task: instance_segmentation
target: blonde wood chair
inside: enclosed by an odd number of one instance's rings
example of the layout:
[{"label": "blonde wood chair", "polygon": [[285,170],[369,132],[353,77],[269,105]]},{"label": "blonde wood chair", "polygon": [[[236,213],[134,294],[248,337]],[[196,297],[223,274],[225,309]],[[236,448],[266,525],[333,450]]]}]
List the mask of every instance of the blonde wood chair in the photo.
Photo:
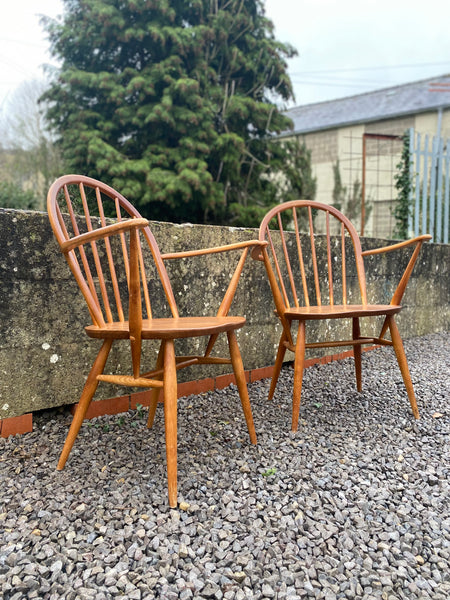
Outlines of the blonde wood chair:
[{"label": "blonde wood chair", "polygon": [[[419,419],[419,414],[401,337],[394,319],[401,309],[401,300],[423,242],[432,238],[428,235],[423,235],[410,240],[377,249],[362,251],[359,237],[355,228],[345,216],[333,207],[313,201],[297,200],[278,205],[267,213],[260,225],[259,240],[268,242],[268,246],[262,249],[256,248],[252,252],[253,258],[264,262],[275,304],[275,311],[282,325],[282,331],[268,397],[272,400],[287,348],[295,353],[292,419],[292,431],[297,431],[301,397],[305,352],[306,348],[353,346],[357,389],[362,390],[361,361],[361,347],[366,344],[376,344],[393,346],[407,392],[414,417]],[[364,258],[406,248],[410,245],[413,250],[402,276],[388,305],[368,303]],[[352,328],[344,339],[306,342],[306,330],[312,320],[347,319]],[[383,317],[379,335],[361,336],[360,320],[367,317]],[[322,261],[318,260],[319,250],[314,224],[320,220],[326,233],[323,237]],[[351,283],[357,280],[359,291],[357,299],[351,293]],[[290,229],[293,233],[286,235],[286,229]],[[385,338],[389,330],[391,339]]]},{"label": "blonde wood chair", "polygon": [[[152,428],[160,390],[163,392],[169,505],[174,508],[177,504],[177,371],[188,366],[201,365],[232,364],[252,445],[257,443],[242,361],[235,332],[245,324],[245,317],[228,314],[248,252],[253,246],[262,247],[261,243],[255,240],[199,250],[161,254],[147,221],[120,193],[99,181],[81,175],[66,175],[54,182],[49,191],[47,204],[49,217],[54,234],[87,303],[93,324],[84,328],[89,337],[103,341],[85,384],[57,466],[59,470],[63,469],[98,385],[102,382],[140,388],[152,388],[147,426]],[[180,316],[165,265],[165,261],[225,252],[240,252],[236,267],[216,316]],[[107,359],[113,343],[118,340],[129,340],[131,354],[131,374],[104,374]],[[155,317],[152,312],[149,272],[147,261],[152,257],[153,271],[160,283],[169,309],[169,316]],[[207,336],[206,349],[202,355],[176,356],[174,342],[182,338],[194,338]],[[141,348],[144,340],[158,340],[160,344],[155,367],[149,370],[141,368]],[[230,355],[225,358],[214,356],[212,351],[220,333],[226,333]],[[110,222],[105,215],[115,216],[115,222]],[[83,215],[82,219],[75,217],[78,212]]]}]

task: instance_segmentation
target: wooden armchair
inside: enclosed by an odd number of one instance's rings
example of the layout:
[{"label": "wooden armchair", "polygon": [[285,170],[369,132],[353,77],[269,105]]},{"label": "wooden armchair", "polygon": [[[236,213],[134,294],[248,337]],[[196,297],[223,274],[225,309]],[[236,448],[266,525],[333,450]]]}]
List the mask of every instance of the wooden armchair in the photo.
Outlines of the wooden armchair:
[{"label": "wooden armchair", "polygon": [[[423,235],[410,240],[374,250],[362,251],[359,237],[354,227],[346,217],[333,207],[313,201],[297,200],[278,205],[267,213],[260,225],[259,241],[269,241],[266,248],[255,248],[252,253],[253,258],[264,262],[272,292],[277,314],[282,326],[282,330],[268,399],[272,399],[287,348],[295,353],[292,422],[292,432],[297,430],[300,406],[305,353],[305,348],[353,346],[357,389],[362,390],[361,369],[361,347],[365,344],[393,345],[414,415],[419,417],[415,396],[401,338],[394,317],[401,309],[401,300],[421,247],[431,236]],[[397,250],[412,245],[414,250],[389,304],[369,304],[367,297],[364,257]],[[306,322],[327,319],[346,319],[353,325],[347,339],[306,342]],[[360,318],[380,316],[384,318],[379,336],[362,336],[360,330]],[[318,259],[317,239],[314,230],[314,221],[321,218],[326,232],[322,264]],[[359,298],[351,297],[348,283],[352,279],[357,279],[359,286]],[[292,230],[291,237],[285,235],[286,227]],[[296,338],[293,329],[294,322],[298,326]],[[391,339],[385,339],[389,329]]]},{"label": "wooden armchair", "polygon": [[[100,381],[132,387],[152,388],[147,427],[152,427],[160,390],[163,389],[169,505],[174,508],[177,503],[177,370],[193,365],[232,364],[251,442],[257,443],[240,351],[237,343],[235,331],[244,325],[245,317],[228,315],[249,248],[265,245],[254,240],[213,248],[167,254],[161,254],[147,222],[122,195],[103,183],[87,177],[76,175],[67,175],[54,182],[48,193],[48,214],[54,234],[87,303],[92,321],[85,329],[89,337],[104,340],[86,381],[57,466],[60,471],[64,466],[98,385]],[[180,317],[165,265],[166,260],[224,252],[240,250],[240,257],[216,316]],[[146,245],[150,250],[154,271],[161,284],[170,312],[169,316],[157,318],[153,316],[150,298],[148,272],[143,250]],[[104,370],[112,345],[115,340],[130,340],[132,372],[127,374],[105,374]],[[176,356],[174,346],[175,339],[209,336],[204,355]],[[150,370],[141,368],[141,349],[143,340],[159,340],[160,348],[155,367]],[[225,332],[228,339],[229,357],[223,358],[211,355],[218,335]],[[116,222],[109,225],[105,215],[115,214]],[[82,227],[75,216],[77,212],[84,214]]]}]

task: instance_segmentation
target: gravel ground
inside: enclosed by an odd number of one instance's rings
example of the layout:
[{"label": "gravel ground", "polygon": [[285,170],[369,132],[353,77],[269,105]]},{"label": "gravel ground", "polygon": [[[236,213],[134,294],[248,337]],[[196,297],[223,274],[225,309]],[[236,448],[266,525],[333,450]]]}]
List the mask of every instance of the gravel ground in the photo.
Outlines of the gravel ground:
[{"label": "gravel ground", "polygon": [[405,344],[422,419],[414,421],[392,349],[385,348],[363,354],[363,394],[356,393],[351,358],[306,370],[299,433],[290,434],[292,368],[283,369],[274,401],[267,402],[268,380],[249,385],[259,445],[250,446],[235,387],[179,401],[179,510],[168,509],[167,501],[162,407],[158,408],[155,428],[146,430],[144,410],[85,422],[64,471],[54,470],[70,419],[66,410],[47,411],[35,416],[34,432],[0,441],[0,596],[5,600],[38,599],[188,599],[205,598],[234,600],[284,598],[448,600],[450,591],[449,447],[450,347],[448,333],[408,340]]}]

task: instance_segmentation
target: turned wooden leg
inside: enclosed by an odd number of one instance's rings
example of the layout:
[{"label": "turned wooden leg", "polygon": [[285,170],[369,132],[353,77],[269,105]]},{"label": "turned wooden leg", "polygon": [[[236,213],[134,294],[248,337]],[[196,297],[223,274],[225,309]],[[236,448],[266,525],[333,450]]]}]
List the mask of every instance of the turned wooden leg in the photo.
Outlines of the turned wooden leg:
[{"label": "turned wooden leg", "polygon": [[[147,428],[152,428],[154,421],[157,406],[161,390],[160,388],[152,388],[150,395],[150,400],[148,416],[147,423]],[[163,368],[164,358],[163,347],[164,345],[162,341],[160,347],[158,354],[156,365],[157,370]],[[159,376],[154,379],[160,379]]]},{"label": "turned wooden leg", "polygon": [[402,375],[409,399],[414,417],[417,419],[420,418],[415,395],[409,370],[404,350],[403,343],[393,316],[388,316],[388,322],[390,333],[397,359]]},{"label": "turned wooden leg", "polygon": [[230,330],[227,334],[232,364],[240,397],[242,406],[248,429],[250,438],[252,444],[256,444],[257,442],[255,429],[252,415],[251,408],[242,360],[237,341],[235,332]]},{"label": "turned wooden leg", "polygon": [[91,401],[98,386],[97,376],[103,372],[112,344],[113,340],[105,340],[92,367],[87,379],[68,433],[57,466],[57,470],[63,469],[76,439]]},{"label": "turned wooden leg", "polygon": [[177,379],[175,353],[173,340],[165,340],[163,344],[164,346],[164,404],[165,426],[166,453],[169,503],[171,508],[177,507]]},{"label": "turned wooden leg", "polygon": [[291,428],[293,432],[297,431],[301,399],[302,384],[304,367],[305,349],[305,322],[300,320],[298,329],[294,365],[294,379],[293,398],[292,421],[292,426]]},{"label": "turned wooden leg", "polygon": [[[353,345],[354,356],[355,370],[357,387],[357,391],[360,392],[362,391],[362,364],[361,357],[362,353],[361,349],[361,345],[357,344]],[[353,327],[353,340],[356,340],[360,338],[360,324],[358,318],[353,318],[352,329]]]},{"label": "turned wooden leg", "polygon": [[283,360],[286,352],[286,348],[285,344],[287,337],[284,331],[283,332],[279,344],[275,363],[269,391],[268,400],[272,400],[283,363]]}]

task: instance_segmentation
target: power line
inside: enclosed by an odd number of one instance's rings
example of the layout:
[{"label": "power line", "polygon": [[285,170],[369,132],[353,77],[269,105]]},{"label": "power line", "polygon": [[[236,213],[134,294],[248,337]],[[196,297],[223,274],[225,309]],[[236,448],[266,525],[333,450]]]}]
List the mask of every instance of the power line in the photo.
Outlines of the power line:
[{"label": "power line", "polygon": [[346,77],[342,77],[338,76],[334,77],[318,76],[316,79],[314,76],[310,77],[306,80],[302,78],[295,74],[291,79],[299,82],[308,81],[311,83],[325,84],[330,83],[331,86],[335,83],[340,84],[347,84],[351,85],[355,84],[368,85],[375,85],[379,84],[379,79],[370,78],[372,79],[355,77],[355,78]]},{"label": "power line", "polygon": [[428,67],[450,65],[450,59],[449,61],[432,63],[421,63],[398,65],[389,65],[366,67],[361,67],[349,68],[320,70],[308,71],[302,71],[296,72],[291,74],[291,76],[312,75],[317,74],[324,74],[346,72],[368,71],[373,70],[385,70],[390,69],[411,68],[415,68]]},{"label": "power line", "polygon": [[44,48],[48,46],[48,44],[43,41],[39,42],[33,42],[28,40],[22,39],[16,39],[0,37],[0,42],[14,43],[14,44],[30,46]]},{"label": "power line", "polygon": [[296,80],[291,78],[293,83],[297,85],[323,86],[333,87],[354,88],[358,87],[361,88],[367,88],[369,84],[375,86],[382,85],[381,82],[360,83],[357,79],[353,82],[344,83],[340,83],[335,81],[326,82],[314,81]]}]

